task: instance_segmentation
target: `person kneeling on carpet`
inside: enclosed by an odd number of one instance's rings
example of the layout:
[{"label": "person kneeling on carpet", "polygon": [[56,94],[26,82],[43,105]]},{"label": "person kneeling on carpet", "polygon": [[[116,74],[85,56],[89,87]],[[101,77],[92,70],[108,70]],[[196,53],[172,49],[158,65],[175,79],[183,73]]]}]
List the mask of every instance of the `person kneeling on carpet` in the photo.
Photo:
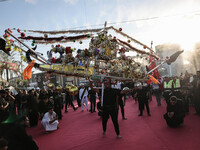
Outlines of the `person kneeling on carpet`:
[{"label": "person kneeling on carpet", "polygon": [[176,96],[172,96],[170,99],[170,103],[168,103],[167,108],[167,112],[168,113],[164,114],[164,118],[166,121],[168,126],[171,127],[177,127],[182,124],[183,124],[185,115],[185,112],[182,100],[178,99],[177,98]]},{"label": "person kneeling on carpet", "polygon": [[45,113],[44,117],[43,117],[41,122],[43,126],[44,127],[46,132],[53,131],[58,129],[58,123],[59,125],[58,118],[58,117],[56,113],[54,112],[52,107],[49,107],[48,112]]}]

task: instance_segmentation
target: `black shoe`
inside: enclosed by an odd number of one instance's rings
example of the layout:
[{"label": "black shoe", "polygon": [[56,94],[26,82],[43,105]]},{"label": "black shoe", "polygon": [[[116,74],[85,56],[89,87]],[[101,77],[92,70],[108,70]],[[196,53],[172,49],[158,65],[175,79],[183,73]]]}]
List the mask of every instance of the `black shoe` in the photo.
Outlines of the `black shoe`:
[{"label": "black shoe", "polygon": [[75,111],[79,108],[74,108],[74,112]]},{"label": "black shoe", "polygon": [[92,112],[97,112],[95,110]]},{"label": "black shoe", "polygon": [[142,116],[144,114],[140,114],[137,116]]},{"label": "black shoe", "polygon": [[123,120],[127,120],[128,119],[124,117]]},{"label": "black shoe", "polygon": [[65,110],[65,114],[66,113],[69,111]]},{"label": "black shoe", "polygon": [[148,116],[151,116],[150,112],[149,114],[148,112]]}]

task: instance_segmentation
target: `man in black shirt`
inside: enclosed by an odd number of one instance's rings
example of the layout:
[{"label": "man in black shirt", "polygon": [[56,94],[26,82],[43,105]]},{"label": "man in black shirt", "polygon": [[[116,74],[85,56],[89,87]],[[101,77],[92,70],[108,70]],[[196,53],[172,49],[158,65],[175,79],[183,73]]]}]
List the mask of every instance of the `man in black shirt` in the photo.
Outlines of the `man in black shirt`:
[{"label": "man in black shirt", "polygon": [[149,107],[148,102],[148,101],[150,97],[150,89],[149,84],[148,86],[146,82],[142,82],[144,83],[139,83],[139,85],[136,91],[137,92],[137,96],[136,96],[138,99],[140,114],[137,116],[142,116],[143,114],[144,106],[146,106],[146,108],[148,116],[151,116]]},{"label": "man in black shirt", "polygon": [[95,111],[96,103],[96,95],[97,89],[93,87],[92,83],[91,85],[88,92],[90,103],[90,110],[88,110],[92,113],[97,111]]},{"label": "man in black shirt", "polygon": [[0,122],[2,122],[6,120],[8,118],[9,114],[9,109],[8,108],[9,104],[5,99],[5,94],[6,94],[5,90],[0,90]]},{"label": "man in black shirt", "polygon": [[117,138],[121,138],[119,129],[118,118],[118,108],[119,102],[118,104],[119,96],[119,90],[115,89],[112,89],[111,86],[111,81],[109,78],[108,82],[105,83],[105,88],[103,96],[103,108],[102,121],[103,131],[103,135],[105,135],[106,130],[107,126],[107,122],[109,118],[110,115],[112,120],[112,121],[114,125],[116,134],[117,134]]},{"label": "man in black shirt", "polygon": [[76,109],[72,101],[72,94],[71,96],[67,90],[65,92],[65,112],[68,112],[67,108],[69,104],[70,105],[71,105],[75,112],[77,109],[77,107]]},{"label": "man in black shirt", "polygon": [[34,94],[34,90],[32,89],[33,90],[29,90],[28,94],[29,92],[29,94],[27,98],[27,102],[28,116],[30,121],[30,125],[31,127],[36,126],[37,126],[38,122],[38,104],[36,98],[36,96]]},{"label": "man in black shirt", "polygon": [[171,127],[177,127],[184,122],[185,113],[183,104],[182,100],[178,99],[177,98],[176,96],[172,96],[170,99],[170,103],[167,106],[167,112],[168,113],[164,114],[164,118],[166,121],[168,126]]}]

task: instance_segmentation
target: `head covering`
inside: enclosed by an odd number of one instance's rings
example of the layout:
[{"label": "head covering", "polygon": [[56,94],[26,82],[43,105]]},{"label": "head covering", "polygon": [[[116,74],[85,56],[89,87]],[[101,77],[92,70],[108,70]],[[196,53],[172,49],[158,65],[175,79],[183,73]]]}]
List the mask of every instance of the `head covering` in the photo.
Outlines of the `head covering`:
[{"label": "head covering", "polygon": [[27,92],[29,93],[33,91],[33,89],[31,89]]},{"label": "head covering", "polygon": [[56,90],[62,90],[62,86],[60,85],[59,84],[56,88]]},{"label": "head covering", "polygon": [[39,86],[38,88],[37,86],[36,90],[40,90]]},{"label": "head covering", "polygon": [[54,88],[54,84],[53,83],[49,83],[48,86],[50,88]]},{"label": "head covering", "polygon": [[128,87],[124,87],[123,90],[129,90],[129,88]]},{"label": "head covering", "polygon": [[84,86],[84,83],[80,83],[80,86]]}]

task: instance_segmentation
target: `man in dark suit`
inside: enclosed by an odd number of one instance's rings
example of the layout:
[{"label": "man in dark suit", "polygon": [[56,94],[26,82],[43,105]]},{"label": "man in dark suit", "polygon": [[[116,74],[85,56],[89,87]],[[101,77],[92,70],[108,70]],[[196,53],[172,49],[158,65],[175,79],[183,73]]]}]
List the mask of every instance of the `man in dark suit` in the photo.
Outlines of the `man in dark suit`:
[{"label": "man in dark suit", "polygon": [[177,98],[176,96],[172,96],[170,99],[170,103],[168,103],[167,108],[167,112],[168,113],[164,114],[164,118],[166,121],[168,126],[171,127],[177,127],[183,123],[184,121],[185,114],[184,107],[182,100],[178,99]]}]

